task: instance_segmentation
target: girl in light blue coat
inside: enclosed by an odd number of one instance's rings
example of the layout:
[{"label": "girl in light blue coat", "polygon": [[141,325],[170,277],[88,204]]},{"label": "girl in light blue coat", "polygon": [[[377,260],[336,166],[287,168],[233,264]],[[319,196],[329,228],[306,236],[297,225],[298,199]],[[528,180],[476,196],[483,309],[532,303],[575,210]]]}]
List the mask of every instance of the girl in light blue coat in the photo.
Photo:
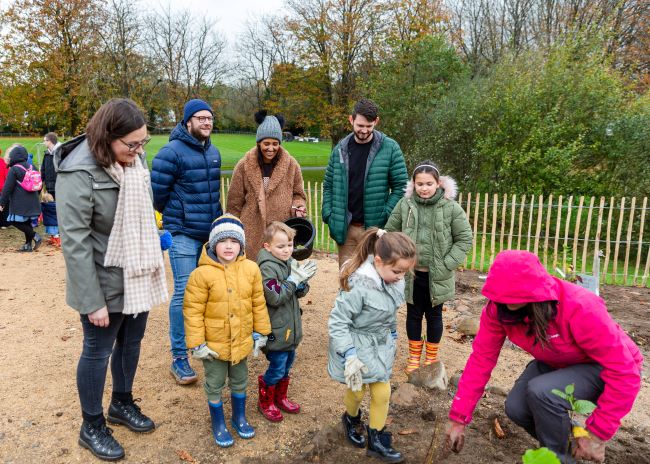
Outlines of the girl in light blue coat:
[{"label": "girl in light blue coat", "polygon": [[364,234],[353,255],[341,268],[340,283],[341,289],[329,318],[329,351],[328,372],[332,378],[347,385],[344,401],[346,410],[342,418],[348,440],[355,446],[361,448],[366,446],[365,436],[358,430],[362,426],[360,407],[367,384],[371,394],[367,444],[367,455],[378,457],[387,462],[402,462],[402,454],[391,447],[391,436],[384,429],[389,407],[390,391],[390,379],[396,351],[396,338],[397,310],[404,302],[404,275],[414,267],[416,260],[416,251],[414,242],[402,232],[387,232],[373,227]]}]

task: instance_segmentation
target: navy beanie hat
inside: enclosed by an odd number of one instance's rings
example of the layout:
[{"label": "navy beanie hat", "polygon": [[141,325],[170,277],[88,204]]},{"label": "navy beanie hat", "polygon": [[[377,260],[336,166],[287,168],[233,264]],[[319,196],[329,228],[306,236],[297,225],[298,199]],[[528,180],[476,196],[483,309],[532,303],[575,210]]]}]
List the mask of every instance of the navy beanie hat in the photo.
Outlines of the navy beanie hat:
[{"label": "navy beanie hat", "polygon": [[206,110],[213,114],[213,112],[209,104],[202,100],[198,99],[192,99],[186,103],[184,107],[183,122],[187,123],[192,116],[199,111]]}]

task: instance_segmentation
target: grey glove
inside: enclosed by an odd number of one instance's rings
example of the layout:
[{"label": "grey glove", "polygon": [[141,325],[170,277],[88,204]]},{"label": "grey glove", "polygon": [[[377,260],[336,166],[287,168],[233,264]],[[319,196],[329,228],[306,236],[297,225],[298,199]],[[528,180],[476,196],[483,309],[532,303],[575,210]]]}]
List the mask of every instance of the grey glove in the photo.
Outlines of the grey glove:
[{"label": "grey glove", "polygon": [[268,340],[268,336],[265,336],[260,334],[256,332],[253,332],[254,347],[253,351],[253,355],[254,357],[258,357],[260,352],[262,348],[266,346]]},{"label": "grey glove", "polygon": [[316,263],[313,261],[309,261],[302,266],[297,263],[294,259],[291,264],[291,273],[287,280],[294,283],[297,286],[313,277],[316,271]]},{"label": "grey glove", "polygon": [[202,360],[216,360],[220,357],[216,352],[210,349],[204,342],[203,344],[191,349],[192,358]]},{"label": "grey glove", "polygon": [[347,357],[345,362],[344,375],[346,384],[351,391],[361,391],[362,387],[362,374],[368,372],[368,368],[359,360],[357,356],[352,355]]}]

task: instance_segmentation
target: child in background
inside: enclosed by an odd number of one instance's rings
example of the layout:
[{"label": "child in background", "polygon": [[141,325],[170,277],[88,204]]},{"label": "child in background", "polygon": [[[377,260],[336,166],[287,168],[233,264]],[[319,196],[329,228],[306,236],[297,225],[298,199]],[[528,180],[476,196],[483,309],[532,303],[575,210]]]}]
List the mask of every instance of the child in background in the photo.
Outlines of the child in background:
[{"label": "child in background", "polygon": [[47,244],[60,248],[61,244],[56,213],[56,203],[53,197],[50,193],[43,193],[41,200],[41,208],[43,220],[43,224],[45,227],[45,232],[50,235]]},{"label": "child in background", "polygon": [[[441,176],[438,167],[429,159],[418,164],[414,171],[403,198],[398,202],[385,226],[387,231],[402,231],[415,242],[418,253],[415,275],[406,277],[406,291],[407,311],[406,326],[409,343],[409,353],[406,371],[408,375],[419,368],[423,345],[427,345],[424,366],[438,362],[438,351],[443,332],[442,309],[444,302],[453,299],[455,292],[455,269],[463,263],[472,244],[472,231],[464,210],[454,199],[457,189],[455,180],[446,176]],[[422,339],[422,322],[423,316],[427,319],[426,344]]]},{"label": "child in background", "polygon": [[316,273],[316,262],[309,261],[301,266],[292,258],[293,242],[296,231],[282,222],[274,221],[265,229],[263,248],[258,254],[257,260],[263,279],[264,293],[272,327],[272,331],[265,348],[265,353],[269,363],[268,371],[258,377],[259,389],[258,409],[270,422],[278,422],[284,419],[280,410],[295,414],[300,412],[300,405],[287,399],[287,392],[290,381],[289,373],[295,358],[295,351],[303,336],[301,313],[298,298],[304,297],[309,290],[308,280]]},{"label": "child in background", "polygon": [[416,249],[412,239],[400,232],[388,232],[374,227],[364,233],[352,256],[341,269],[340,282],[341,289],[329,317],[329,351],[328,372],[333,379],[347,384],[347,388],[344,398],[345,410],[342,419],[347,439],[355,446],[361,448],[366,447],[366,439],[358,429],[362,424],[360,407],[367,384],[370,393],[370,407],[367,444],[367,455],[377,457],[388,462],[402,462],[403,456],[391,446],[391,434],[384,430],[389,407],[391,389],[390,381],[396,350],[397,328],[397,310],[404,301],[404,276],[416,264]]},{"label": "child in background", "polygon": [[[229,447],[235,442],[226,426],[221,396],[227,377],[231,391],[232,416],[231,423],[239,437],[249,439],[255,435],[254,429],[247,421],[245,415],[246,391],[248,379],[247,357],[255,346],[256,352],[264,343],[271,330],[271,326],[265,302],[261,276],[258,266],[244,257],[245,241],[243,224],[234,216],[227,214],[216,219],[212,224],[208,243],[203,249],[198,266],[190,275],[185,291],[183,311],[187,346],[191,347],[192,357],[203,362],[205,373],[205,391],[208,398],[214,439],[220,447]],[[253,331],[258,333],[257,341],[253,342]]]}]

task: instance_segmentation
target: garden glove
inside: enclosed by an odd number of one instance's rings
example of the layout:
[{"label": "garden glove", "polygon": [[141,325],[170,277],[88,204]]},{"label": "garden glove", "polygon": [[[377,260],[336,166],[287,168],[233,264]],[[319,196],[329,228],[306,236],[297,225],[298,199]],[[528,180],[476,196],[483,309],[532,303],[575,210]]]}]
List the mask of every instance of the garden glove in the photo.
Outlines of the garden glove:
[{"label": "garden glove", "polygon": [[309,260],[302,265],[302,269],[310,273],[308,280],[312,278],[315,274],[317,270],[317,265],[316,261],[312,260]]},{"label": "garden glove", "polygon": [[159,233],[160,242],[161,250],[164,251],[170,248],[173,240],[170,232],[166,230],[160,230]]},{"label": "garden glove", "polygon": [[362,391],[362,374],[368,372],[368,368],[360,361],[356,355],[351,355],[346,358],[344,371],[344,375],[346,384],[351,391]]},{"label": "garden glove", "polygon": [[268,336],[265,336],[260,334],[256,332],[253,332],[254,347],[253,354],[254,357],[258,357],[262,348],[266,346],[268,340]]},{"label": "garden glove", "polygon": [[219,359],[219,355],[214,351],[209,348],[206,343],[204,343],[192,349],[192,358],[202,360],[207,360],[211,361]]},{"label": "garden glove", "polygon": [[294,259],[291,266],[291,272],[287,280],[294,283],[297,286],[304,282],[308,281],[314,275],[316,271],[315,266],[311,266],[306,269],[305,270],[305,266],[301,266],[297,264]]}]

